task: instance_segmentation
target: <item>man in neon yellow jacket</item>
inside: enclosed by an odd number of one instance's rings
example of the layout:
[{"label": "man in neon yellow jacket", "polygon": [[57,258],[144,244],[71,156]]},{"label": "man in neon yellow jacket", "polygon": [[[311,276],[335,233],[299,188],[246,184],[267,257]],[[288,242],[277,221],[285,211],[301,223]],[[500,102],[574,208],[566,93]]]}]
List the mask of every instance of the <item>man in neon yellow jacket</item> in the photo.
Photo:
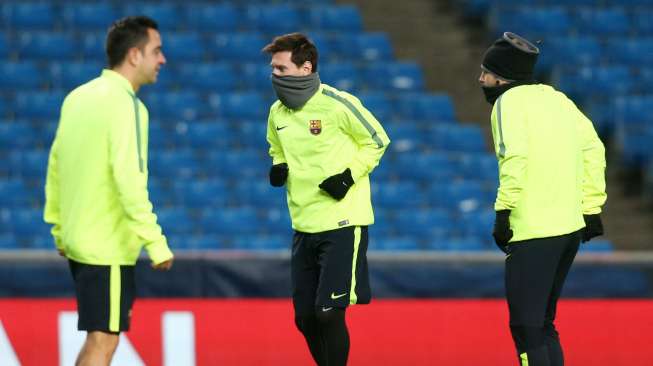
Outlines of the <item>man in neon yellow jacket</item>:
[{"label": "man in neon yellow jacket", "polygon": [[498,159],[500,183],[495,204],[496,217],[493,235],[498,246],[506,253],[506,289],[510,315],[510,326],[521,366],[563,366],[562,348],[554,324],[557,302],[567,274],[577,252],[579,244],[603,233],[600,213],[607,196],[605,190],[605,150],[589,119],[562,93],[547,85],[539,84],[533,80],[533,69],[540,50],[529,41],[515,34],[507,32],[485,52],[479,81],[488,102],[493,104],[491,120],[495,151]]},{"label": "man in neon yellow jacket", "polygon": [[167,270],[172,266],[173,255],[152,211],[147,189],[148,111],[136,94],[141,85],[155,82],[160,68],[165,62],[161,47],[161,39],[155,22],[147,17],[128,17],[115,22],[109,30],[106,46],[109,68],[102,71],[101,76],[75,89],[65,98],[56,135],[50,152],[46,185],[45,221],[53,225],[52,233],[58,251],[68,259],[75,284],[79,315],[78,328],[88,332],[86,341],[78,357],[77,365],[109,365],[119,339],[119,332],[128,330],[134,296],[134,265],[144,246],[156,270]]},{"label": "man in neon yellow jacket", "polygon": [[371,297],[366,258],[368,226],[374,222],[371,200],[369,175],[378,164],[390,141],[381,125],[356,97],[321,83],[317,72],[318,50],[303,34],[294,33],[277,37],[263,50],[271,55],[272,83],[279,100],[272,105],[268,121],[267,137],[272,164],[270,171],[270,182],[274,187],[286,185],[288,206],[295,231],[291,259],[291,274],[296,326],[304,336],[315,362],[321,366],[344,366],[347,362],[350,343],[345,320],[345,312],[348,305],[369,303]]}]

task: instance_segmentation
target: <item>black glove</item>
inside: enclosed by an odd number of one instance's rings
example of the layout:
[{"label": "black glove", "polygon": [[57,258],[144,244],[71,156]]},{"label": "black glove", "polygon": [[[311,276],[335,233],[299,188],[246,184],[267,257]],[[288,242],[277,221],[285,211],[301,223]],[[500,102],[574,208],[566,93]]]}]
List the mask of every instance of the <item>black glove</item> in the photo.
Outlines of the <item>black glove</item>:
[{"label": "black glove", "polygon": [[507,253],[507,247],[508,243],[513,236],[513,232],[510,228],[510,224],[509,219],[511,211],[509,210],[499,210],[501,211],[496,211],[496,215],[493,232],[493,236],[496,244],[504,253]]},{"label": "black glove", "polygon": [[286,182],[288,175],[288,167],[286,163],[281,163],[272,166],[270,170],[269,175],[270,184],[275,187],[279,187],[283,186]]},{"label": "black glove", "polygon": [[324,180],[318,187],[327,192],[330,196],[337,200],[342,200],[346,195],[351,186],[354,184],[350,169],[348,167],[346,170],[339,174],[334,175]]},{"label": "black glove", "polygon": [[604,233],[601,219],[600,214],[594,214],[590,215],[583,215],[586,226],[582,231],[582,241],[583,243],[588,241],[595,237],[602,235]]}]

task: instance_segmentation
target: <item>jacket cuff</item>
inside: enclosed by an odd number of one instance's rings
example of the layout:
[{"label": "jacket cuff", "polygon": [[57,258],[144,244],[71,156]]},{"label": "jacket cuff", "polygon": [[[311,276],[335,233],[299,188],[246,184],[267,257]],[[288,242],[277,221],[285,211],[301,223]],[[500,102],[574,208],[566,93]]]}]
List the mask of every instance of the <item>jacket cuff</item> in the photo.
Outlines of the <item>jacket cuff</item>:
[{"label": "jacket cuff", "polygon": [[167,241],[165,237],[163,237],[162,240],[155,242],[145,246],[145,248],[151,260],[154,264],[159,264],[173,258],[173,254],[167,245]]}]

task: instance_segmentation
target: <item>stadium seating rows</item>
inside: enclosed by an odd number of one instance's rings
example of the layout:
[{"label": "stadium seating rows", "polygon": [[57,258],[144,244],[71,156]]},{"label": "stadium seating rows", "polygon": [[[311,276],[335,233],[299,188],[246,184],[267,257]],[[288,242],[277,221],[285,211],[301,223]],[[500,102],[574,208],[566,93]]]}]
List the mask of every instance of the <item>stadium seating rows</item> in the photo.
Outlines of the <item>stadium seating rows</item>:
[{"label": "stadium seating rows", "polygon": [[[364,32],[357,7],[335,4],[330,0],[307,3],[298,0],[247,2],[234,0],[212,3],[200,1],[182,5],[180,1],[122,3],[108,0],[93,3],[5,1],[0,6],[0,184],[0,248],[52,248],[48,226],[42,221],[43,186],[49,146],[54,135],[60,105],[67,91],[97,75],[102,67],[104,35],[109,22],[125,14],[144,13],[156,18],[161,27],[168,64],[161,73],[158,85],[147,87],[139,94],[150,110],[149,191],[155,210],[172,246],[178,249],[287,249],[291,231],[284,191],[268,186],[266,175],[269,163],[265,138],[267,109],[274,100],[269,80],[269,65],[260,50],[274,34],[305,29],[321,51],[319,71],[323,81],[341,89],[353,92],[381,121],[393,141],[379,167],[373,173],[372,191],[377,225],[372,227],[371,250],[483,250],[492,248],[489,235],[494,217],[492,206],[498,180],[496,162],[478,126],[457,123],[450,96],[426,92],[422,70],[414,61],[396,61],[387,34]],[[578,61],[586,65],[596,50],[586,50]],[[629,68],[635,59],[621,54],[623,67]],[[573,45],[560,45],[561,52],[573,53]],[[604,43],[596,43],[595,49],[603,49]],[[612,249],[608,242],[602,249]]]}]

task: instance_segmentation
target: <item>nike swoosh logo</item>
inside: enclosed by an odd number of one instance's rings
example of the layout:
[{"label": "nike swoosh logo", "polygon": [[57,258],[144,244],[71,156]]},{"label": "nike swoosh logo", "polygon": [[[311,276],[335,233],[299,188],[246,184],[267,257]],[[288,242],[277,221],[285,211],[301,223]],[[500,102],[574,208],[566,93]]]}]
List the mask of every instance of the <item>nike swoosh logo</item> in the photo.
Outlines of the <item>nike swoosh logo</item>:
[{"label": "nike swoosh logo", "polygon": [[330,311],[332,308],[333,307],[327,307],[329,308],[323,307],[322,310],[324,312]]},{"label": "nike swoosh logo", "polygon": [[335,300],[336,299],[340,298],[347,295],[347,293],[345,293],[337,295],[334,293],[331,294],[331,299]]},{"label": "nike swoosh logo", "polygon": [[276,127],[276,130],[279,131],[286,128],[288,126],[285,126],[281,127]]}]

